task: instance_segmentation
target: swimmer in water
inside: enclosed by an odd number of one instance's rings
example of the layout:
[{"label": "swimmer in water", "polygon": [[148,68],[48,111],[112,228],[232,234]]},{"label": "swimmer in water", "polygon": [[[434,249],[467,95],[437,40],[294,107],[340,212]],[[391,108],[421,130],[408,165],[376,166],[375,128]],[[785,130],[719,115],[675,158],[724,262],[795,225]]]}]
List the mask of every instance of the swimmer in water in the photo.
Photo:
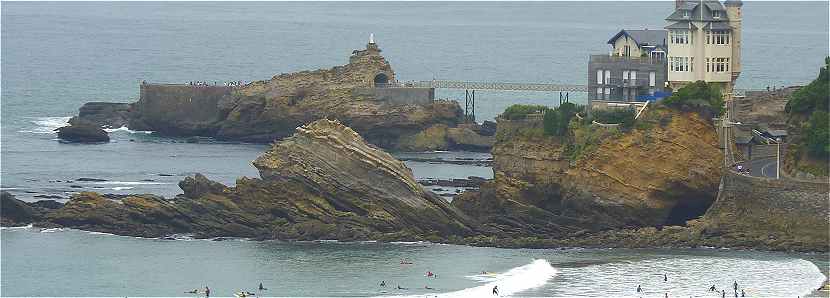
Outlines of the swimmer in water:
[{"label": "swimmer in water", "polygon": [[640,285],[638,285],[636,291],[637,292],[639,293],[642,292],[642,289]]}]

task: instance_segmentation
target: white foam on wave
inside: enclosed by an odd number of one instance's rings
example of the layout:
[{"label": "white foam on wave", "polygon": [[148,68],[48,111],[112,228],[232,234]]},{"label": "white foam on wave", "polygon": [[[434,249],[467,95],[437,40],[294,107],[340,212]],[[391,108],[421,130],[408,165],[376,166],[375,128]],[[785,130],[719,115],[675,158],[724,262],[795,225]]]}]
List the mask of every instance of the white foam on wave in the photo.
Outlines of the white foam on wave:
[{"label": "white foam on wave", "polygon": [[[738,281],[739,291],[743,289],[749,297],[789,297],[804,296],[820,286],[826,278],[815,264],[804,259],[788,258],[776,258],[766,259],[705,256],[707,257],[675,257],[621,262],[593,265],[584,267],[562,268],[560,275],[563,280],[568,280],[568,285],[556,288],[551,297],[572,297],[576,296],[599,297],[662,297],[666,294],[671,297],[720,297],[719,292],[724,289],[730,297],[733,293],[733,282]],[[718,293],[708,292],[710,285],[715,285]],[[635,292],[637,285],[641,285],[644,293]],[[663,282],[663,274],[667,274],[669,281]]]},{"label": "white foam on wave", "polygon": [[36,126],[34,128],[27,130],[22,130],[18,132],[32,133],[43,134],[52,134],[57,133],[53,130],[68,125],[68,122],[71,117],[38,117],[30,122]]},{"label": "white foam on wave", "polygon": [[123,127],[115,128],[104,128],[103,130],[109,133],[111,133],[121,131],[127,132],[131,134],[137,134],[135,133],[146,134],[150,134],[154,132],[152,131],[139,131],[131,130],[127,127],[125,126],[121,126]]},{"label": "white foam on wave", "polygon": [[63,228],[46,228],[48,229],[44,229],[40,230],[40,233],[49,233],[60,232],[66,230]]},{"label": "white foam on wave", "polygon": [[26,229],[30,229],[34,227],[32,226],[34,225],[30,224],[25,226],[7,227],[0,227],[0,230],[13,230]]},{"label": "white foam on wave", "polygon": [[109,185],[156,185],[171,184],[169,183],[158,182],[140,181],[98,181],[100,182],[95,182],[92,184]]},{"label": "white foam on wave", "polygon": [[[551,265],[547,260],[541,259],[537,259],[528,264],[511,269],[503,273],[492,275],[479,275],[479,277],[493,277],[488,279],[481,279],[486,284],[453,292],[434,294],[429,294],[428,297],[493,297],[492,290],[497,286],[499,290],[499,297],[510,297],[522,292],[544,286],[546,284],[557,275],[558,270]],[[414,295],[402,297],[424,297],[424,295]]]},{"label": "white foam on wave", "polygon": [[134,189],[134,187],[114,187],[110,189],[118,191],[123,190],[127,190]]}]

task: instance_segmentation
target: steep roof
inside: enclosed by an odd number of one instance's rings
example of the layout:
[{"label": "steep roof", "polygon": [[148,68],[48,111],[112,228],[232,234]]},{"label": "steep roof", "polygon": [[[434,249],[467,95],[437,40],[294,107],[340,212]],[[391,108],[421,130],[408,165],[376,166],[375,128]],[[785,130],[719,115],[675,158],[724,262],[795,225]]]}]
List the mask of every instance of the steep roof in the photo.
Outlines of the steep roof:
[{"label": "steep roof", "polygon": [[[728,21],[728,17],[725,11],[725,8],[721,2],[716,0],[700,0],[696,1],[692,0],[688,0],[682,2],[679,8],[678,8],[670,15],[665,19],[668,21],[698,21],[715,22]],[[713,18],[712,11],[720,11],[720,18]],[[688,15],[688,17],[684,17],[684,15]]]},{"label": "steep roof", "polygon": [[614,44],[616,40],[625,35],[634,40],[637,45],[640,46],[648,45],[655,46],[661,46],[666,44],[667,30],[651,30],[647,29],[643,30],[631,30],[623,29],[611,38],[608,42],[608,44]]}]

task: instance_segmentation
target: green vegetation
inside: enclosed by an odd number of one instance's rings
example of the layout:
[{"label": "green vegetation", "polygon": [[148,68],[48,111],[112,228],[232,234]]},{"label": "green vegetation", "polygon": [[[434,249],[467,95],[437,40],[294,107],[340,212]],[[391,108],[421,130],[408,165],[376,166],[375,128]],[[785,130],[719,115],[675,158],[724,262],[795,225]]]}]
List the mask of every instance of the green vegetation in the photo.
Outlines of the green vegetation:
[{"label": "green vegetation", "polygon": [[[804,139],[798,140],[795,148],[804,148],[810,157],[826,161],[830,156],[830,118],[828,115],[828,101],[830,101],[830,75],[828,75],[828,68],[830,68],[830,57],[825,57],[825,66],[821,68],[818,77],[813,81],[792,94],[788,101],[785,109],[790,115],[790,122],[802,122],[801,127],[801,134]],[[825,176],[827,170],[817,171]],[[826,168],[826,162],[823,162],[823,168]]]},{"label": "green vegetation", "polygon": [[620,124],[620,129],[627,130],[633,127],[635,122],[635,112],[633,108],[628,109],[618,109],[596,110],[592,111],[592,116],[594,120],[601,123],[612,124]]},{"label": "green vegetation", "polygon": [[720,89],[717,85],[709,84],[703,81],[698,81],[681,88],[675,92],[668,98],[663,101],[665,105],[679,109],[683,111],[693,111],[698,113],[705,118],[715,117],[721,115],[724,111],[724,100]]},{"label": "green vegetation", "polygon": [[543,123],[544,131],[545,135],[552,136],[567,136],[569,124],[576,113],[582,108],[574,104],[566,102],[561,104],[560,106],[554,109],[548,109],[545,111]]},{"label": "green vegetation", "polygon": [[825,66],[820,69],[819,75],[816,79],[806,86],[793,93],[786,106],[785,110],[789,113],[808,114],[815,110],[820,111],[828,112],[828,100],[830,100],[830,77],[828,74],[828,67],[830,67],[830,56],[825,59]]},{"label": "green vegetation", "polygon": [[516,120],[524,119],[528,116],[526,115],[542,113],[549,108],[541,105],[532,105],[514,104],[507,108],[501,115],[502,118],[509,120]]}]

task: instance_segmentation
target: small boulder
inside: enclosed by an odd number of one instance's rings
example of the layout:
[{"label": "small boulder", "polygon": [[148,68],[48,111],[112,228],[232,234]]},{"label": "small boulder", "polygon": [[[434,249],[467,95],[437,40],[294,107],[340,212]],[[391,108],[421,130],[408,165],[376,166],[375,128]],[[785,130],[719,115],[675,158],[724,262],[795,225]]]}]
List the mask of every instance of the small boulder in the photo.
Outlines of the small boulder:
[{"label": "small boulder", "polygon": [[65,141],[83,143],[93,143],[108,142],[110,139],[106,131],[104,131],[101,127],[94,123],[86,120],[73,119],[73,121],[70,121],[70,125],[56,129],[59,138]]},{"label": "small boulder", "polygon": [[28,224],[34,221],[35,213],[32,207],[22,201],[17,199],[11,194],[8,192],[4,191],[0,193],[0,212],[0,226],[19,226]]}]

